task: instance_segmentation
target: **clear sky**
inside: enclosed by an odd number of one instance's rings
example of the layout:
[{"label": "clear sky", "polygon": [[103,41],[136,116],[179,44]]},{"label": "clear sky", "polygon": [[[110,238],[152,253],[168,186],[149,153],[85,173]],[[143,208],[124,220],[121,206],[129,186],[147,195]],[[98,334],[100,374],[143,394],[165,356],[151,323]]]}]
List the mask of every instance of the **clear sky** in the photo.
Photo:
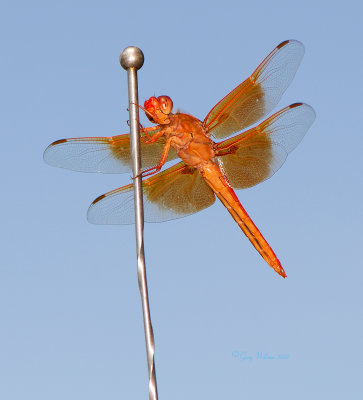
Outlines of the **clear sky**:
[{"label": "clear sky", "polygon": [[155,334],[157,379],[160,399],[323,399],[358,399],[362,393],[362,196],[363,92],[362,67],[363,8],[360,1],[176,1],[11,1],[3,1],[0,19],[1,62],[0,85],[1,174],[0,353],[0,398],[6,400],[147,399],[147,372],[141,309],[136,274],[134,231],[132,226],[91,226],[86,219],[87,206],[100,194],[130,182],[130,175],[83,174],[50,167],[43,162],[42,154],[47,145],[58,138],[85,136],[109,136],[128,132],[126,75],[117,60],[124,47],[137,44],[145,53],[145,64],[139,74],[140,100],[165,93],[172,97],[176,107],[203,119],[212,106],[245,78],[274,47],[285,39],[299,39],[307,50],[296,77],[274,111],[301,100],[313,106],[318,117],[304,139],[277,174],[257,187],[238,192],[239,198],[277,254],[289,277],[284,280],[267,266],[220,203],[190,218],[145,226],[146,253],[152,320]]}]

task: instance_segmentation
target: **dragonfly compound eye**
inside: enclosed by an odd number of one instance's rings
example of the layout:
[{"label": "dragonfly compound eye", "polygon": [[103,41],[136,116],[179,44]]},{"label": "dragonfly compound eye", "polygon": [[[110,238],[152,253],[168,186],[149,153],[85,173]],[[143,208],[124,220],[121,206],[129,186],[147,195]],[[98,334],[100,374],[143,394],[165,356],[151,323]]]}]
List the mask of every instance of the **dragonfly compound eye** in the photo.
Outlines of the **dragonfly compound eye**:
[{"label": "dragonfly compound eye", "polygon": [[160,107],[160,109],[163,113],[167,115],[170,114],[173,108],[173,103],[170,97],[168,96],[162,95],[164,96],[159,96],[157,99],[159,103]]}]

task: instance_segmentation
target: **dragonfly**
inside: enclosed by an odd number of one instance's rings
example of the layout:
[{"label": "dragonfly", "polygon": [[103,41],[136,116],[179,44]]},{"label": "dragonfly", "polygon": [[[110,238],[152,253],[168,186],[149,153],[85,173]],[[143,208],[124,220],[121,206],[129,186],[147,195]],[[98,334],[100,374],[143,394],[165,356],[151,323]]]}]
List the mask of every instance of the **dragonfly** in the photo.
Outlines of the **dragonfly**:
[{"label": "dragonfly", "polygon": [[[248,239],[270,267],[283,277],[287,276],[279,260],[236,196],[234,189],[249,188],[269,178],[282,166],[288,155],[299,143],[315,119],[315,113],[312,107],[303,103],[296,103],[288,106],[255,125],[272,111],[293,79],[304,54],[304,45],[297,40],[287,40],[278,45],[261,63],[253,73],[215,105],[202,121],[191,115],[179,112],[173,113],[173,102],[169,96],[164,95],[146,100],[142,108],[153,126],[140,128],[144,207],[145,222],[160,222],[191,215],[212,205],[217,197],[226,208]],[[129,133],[110,137],[84,137],[58,140],[48,146],[44,153],[44,161],[53,166],[84,172],[123,173],[131,171],[130,140]],[[95,224],[133,224],[133,184],[128,184],[100,196],[90,205],[87,215],[88,221]],[[176,159],[180,161],[160,172],[165,163]]]}]

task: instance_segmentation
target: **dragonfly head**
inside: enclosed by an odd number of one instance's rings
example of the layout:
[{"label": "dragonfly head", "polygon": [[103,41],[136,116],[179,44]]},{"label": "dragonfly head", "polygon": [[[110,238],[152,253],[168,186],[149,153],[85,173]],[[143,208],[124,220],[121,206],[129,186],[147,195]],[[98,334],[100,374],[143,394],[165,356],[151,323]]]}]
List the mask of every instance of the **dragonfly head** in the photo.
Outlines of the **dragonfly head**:
[{"label": "dragonfly head", "polygon": [[165,95],[157,97],[157,98],[153,96],[149,99],[145,101],[144,106],[146,113],[146,115],[151,122],[159,124],[169,124],[170,120],[169,116],[172,111],[173,107],[173,103],[170,97]]}]

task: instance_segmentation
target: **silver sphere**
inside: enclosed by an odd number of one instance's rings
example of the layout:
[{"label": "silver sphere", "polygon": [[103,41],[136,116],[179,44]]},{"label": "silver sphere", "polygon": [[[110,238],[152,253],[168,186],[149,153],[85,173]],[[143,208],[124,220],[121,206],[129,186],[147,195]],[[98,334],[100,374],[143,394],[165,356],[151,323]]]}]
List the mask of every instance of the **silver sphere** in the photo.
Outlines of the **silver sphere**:
[{"label": "silver sphere", "polygon": [[129,68],[135,68],[136,70],[140,69],[143,65],[144,61],[144,57],[143,53],[139,48],[134,46],[130,46],[130,47],[125,48],[122,52],[120,56],[120,63],[122,67],[126,70]]}]

